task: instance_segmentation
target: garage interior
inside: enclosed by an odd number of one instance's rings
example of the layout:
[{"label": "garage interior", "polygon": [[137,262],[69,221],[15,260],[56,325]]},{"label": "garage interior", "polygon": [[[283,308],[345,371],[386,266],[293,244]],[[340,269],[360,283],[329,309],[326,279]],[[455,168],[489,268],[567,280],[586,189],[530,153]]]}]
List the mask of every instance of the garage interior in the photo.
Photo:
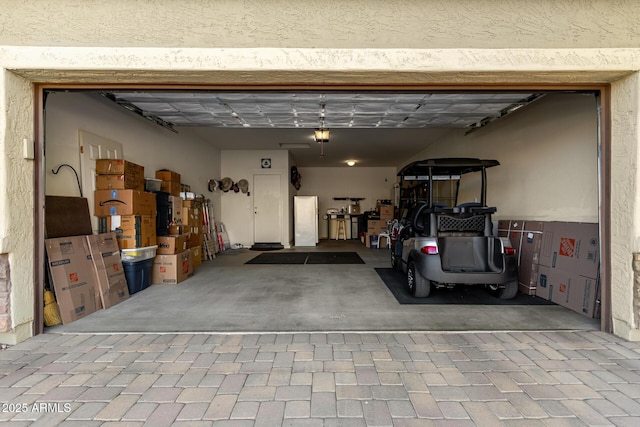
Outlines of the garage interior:
[{"label": "garage interior", "polygon": [[[324,98],[313,92],[295,92],[310,97],[299,104],[298,122],[291,120],[291,92],[280,90],[265,93],[273,103],[270,112],[283,120],[265,120],[264,92],[231,92],[229,101],[216,104],[219,110],[207,113],[188,105],[206,91],[181,92],[142,90],[54,90],[48,93],[45,108],[45,191],[46,195],[90,197],[79,148],[83,141],[114,141],[122,144],[123,159],[145,166],[145,176],[164,168],[178,171],[194,192],[210,198],[214,219],[223,223],[233,248],[219,253],[215,260],[204,261],[192,277],[177,285],[151,286],[122,303],[55,329],[72,332],[222,332],[349,331],[599,329],[599,319],[590,318],[557,305],[398,305],[374,269],[390,267],[387,249],[367,248],[359,238],[339,240],[332,237],[330,221],[323,219],[333,209],[343,209],[355,198],[363,211],[375,210],[377,200],[399,200],[396,171],[412,160],[434,157],[473,157],[498,159],[502,165],[489,174],[488,202],[499,208],[493,220],[513,219],[536,221],[598,222],[598,123],[597,98],[593,92],[536,91],[442,92],[339,91]],[[247,249],[260,240],[254,225],[253,195],[240,192],[209,191],[208,184],[226,177],[249,180],[249,190],[264,171],[285,181],[280,206],[281,221],[276,228],[284,251],[354,251],[364,260],[365,265],[245,265],[260,252]],[[318,195],[318,247],[296,247],[291,200],[296,195]],[[319,127],[332,131],[328,143],[313,142],[313,131]],[[295,166],[302,178],[299,190],[289,182],[291,168]],[[52,171],[61,164],[71,165],[82,176],[76,180],[70,167],[53,175]],[[345,165],[348,159],[357,162],[353,167]],[[187,108],[176,114],[180,102]],[[262,160],[269,159],[269,168],[263,166]]]}]

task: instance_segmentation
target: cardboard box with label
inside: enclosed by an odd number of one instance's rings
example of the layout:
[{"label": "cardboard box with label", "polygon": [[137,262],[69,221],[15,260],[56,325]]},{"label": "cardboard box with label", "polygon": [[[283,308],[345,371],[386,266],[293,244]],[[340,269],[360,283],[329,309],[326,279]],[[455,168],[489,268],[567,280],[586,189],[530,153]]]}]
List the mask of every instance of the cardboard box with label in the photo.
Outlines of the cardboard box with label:
[{"label": "cardboard box with label", "polygon": [[151,283],[154,284],[178,284],[185,280],[193,274],[193,267],[191,259],[191,251],[188,250],[181,253],[172,255],[157,255],[154,259],[153,263]]},{"label": "cardboard box with label", "polygon": [[124,189],[131,189],[143,191],[144,189],[144,180],[137,176],[127,175],[96,175],[96,189],[99,190]]},{"label": "cardboard box with label", "polygon": [[127,283],[120,255],[120,250],[116,238],[116,234],[112,232],[104,234],[92,235],[87,236],[88,241],[98,286],[100,299],[102,307],[106,309],[128,299],[129,295]]},{"label": "cardboard box with label", "polygon": [[48,258],[48,264],[50,277],[60,311],[62,323],[67,324],[97,311],[96,298],[98,286],[88,241],[86,236],[75,236],[50,239],[45,239],[45,246]]},{"label": "cardboard box with label", "polygon": [[597,223],[550,222],[546,222],[544,226],[544,236],[540,253],[539,264],[552,268],[567,271],[586,277],[597,278],[599,269],[599,228]]},{"label": "cardboard box with label", "polygon": [[598,310],[599,290],[599,284],[597,279],[581,276],[572,272],[562,270],[541,265],[539,266],[538,285],[536,289],[536,295],[589,317],[593,317]]},{"label": "cardboard box with label", "polygon": [[94,193],[94,216],[103,217],[114,215],[144,215],[155,216],[157,208],[156,205],[156,194],[137,190],[126,189],[124,190],[96,190]]},{"label": "cardboard box with label", "polygon": [[169,193],[174,196],[180,196],[181,187],[180,183],[181,177],[179,173],[165,169],[160,170],[156,170],[155,177],[162,180],[161,191]]},{"label": "cardboard box with label", "polygon": [[120,249],[129,249],[155,246],[157,243],[155,216],[114,215],[114,216],[98,217],[98,229],[100,233],[115,232]]},{"label": "cardboard box with label", "polygon": [[156,253],[159,255],[168,255],[180,253],[186,251],[189,247],[189,234],[181,234],[179,235],[157,236],[157,245],[158,247]]}]

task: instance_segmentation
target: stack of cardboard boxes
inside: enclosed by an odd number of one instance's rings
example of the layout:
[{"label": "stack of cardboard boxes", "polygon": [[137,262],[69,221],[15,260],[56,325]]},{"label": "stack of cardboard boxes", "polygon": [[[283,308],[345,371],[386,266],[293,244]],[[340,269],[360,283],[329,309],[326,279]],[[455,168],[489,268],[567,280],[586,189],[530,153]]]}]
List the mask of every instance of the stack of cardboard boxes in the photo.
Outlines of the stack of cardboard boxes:
[{"label": "stack of cardboard boxes", "polygon": [[162,186],[163,190],[171,193],[170,200],[173,218],[169,227],[169,236],[158,236],[158,251],[153,263],[152,284],[178,284],[193,275],[195,267],[199,266],[202,261],[201,253],[203,228],[202,203],[202,199],[184,200],[179,196],[181,188],[180,177],[178,173],[167,170],[156,171],[156,177],[163,180]]},{"label": "stack of cardboard boxes", "polygon": [[386,248],[388,243],[383,240],[382,244],[378,245],[379,234],[387,232],[388,222],[393,220],[394,216],[394,206],[389,204],[383,204],[378,201],[376,205],[376,210],[380,219],[371,219],[367,220],[367,231],[365,235],[365,246],[369,248],[371,247]]},{"label": "stack of cardboard boxes", "polygon": [[530,295],[535,295],[590,317],[599,316],[599,247],[598,224],[590,223],[552,222],[507,220],[500,220],[498,224],[498,236],[509,237],[518,257],[519,263],[519,284],[520,292]]},{"label": "stack of cardboard boxes", "polygon": [[156,197],[154,193],[144,192],[144,167],[124,160],[115,159],[97,159],[96,164],[96,190],[94,194],[94,215],[98,217],[99,231],[101,233],[116,231],[120,249],[128,249],[152,246],[156,245]]}]

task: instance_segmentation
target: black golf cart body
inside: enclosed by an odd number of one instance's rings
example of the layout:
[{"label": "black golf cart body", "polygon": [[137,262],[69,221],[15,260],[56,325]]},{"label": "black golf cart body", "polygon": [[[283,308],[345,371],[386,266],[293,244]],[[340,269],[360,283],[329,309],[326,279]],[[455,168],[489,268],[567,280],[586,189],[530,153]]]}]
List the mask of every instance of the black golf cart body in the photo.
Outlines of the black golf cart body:
[{"label": "black golf cart body", "polygon": [[[413,162],[402,169],[398,174],[402,181],[421,181],[426,187],[427,198],[413,207],[391,250],[392,267],[406,272],[409,290],[414,296],[427,297],[433,287],[452,287],[458,285],[475,285],[486,286],[500,299],[510,299],[516,296],[518,288],[518,276],[516,256],[509,239],[494,236],[491,216],[497,209],[486,205],[486,169],[499,165],[499,161],[468,158],[440,158]],[[479,200],[458,204],[460,181],[466,174],[480,173]],[[456,193],[449,199],[450,205],[434,200],[434,184],[438,181],[454,181]],[[472,180],[477,181],[478,174]]]}]

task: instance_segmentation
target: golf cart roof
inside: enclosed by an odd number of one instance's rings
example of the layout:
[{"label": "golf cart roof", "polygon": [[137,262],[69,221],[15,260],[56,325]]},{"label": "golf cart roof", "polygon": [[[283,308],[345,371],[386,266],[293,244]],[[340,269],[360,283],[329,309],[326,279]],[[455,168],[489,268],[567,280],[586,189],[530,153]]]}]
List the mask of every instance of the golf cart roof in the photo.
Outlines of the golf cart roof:
[{"label": "golf cart roof", "polygon": [[397,175],[402,177],[407,176],[423,176],[428,175],[430,168],[433,175],[460,175],[473,172],[477,172],[487,168],[499,165],[498,161],[494,160],[471,158],[440,158],[436,159],[429,159],[417,161],[409,164],[400,170]]}]

